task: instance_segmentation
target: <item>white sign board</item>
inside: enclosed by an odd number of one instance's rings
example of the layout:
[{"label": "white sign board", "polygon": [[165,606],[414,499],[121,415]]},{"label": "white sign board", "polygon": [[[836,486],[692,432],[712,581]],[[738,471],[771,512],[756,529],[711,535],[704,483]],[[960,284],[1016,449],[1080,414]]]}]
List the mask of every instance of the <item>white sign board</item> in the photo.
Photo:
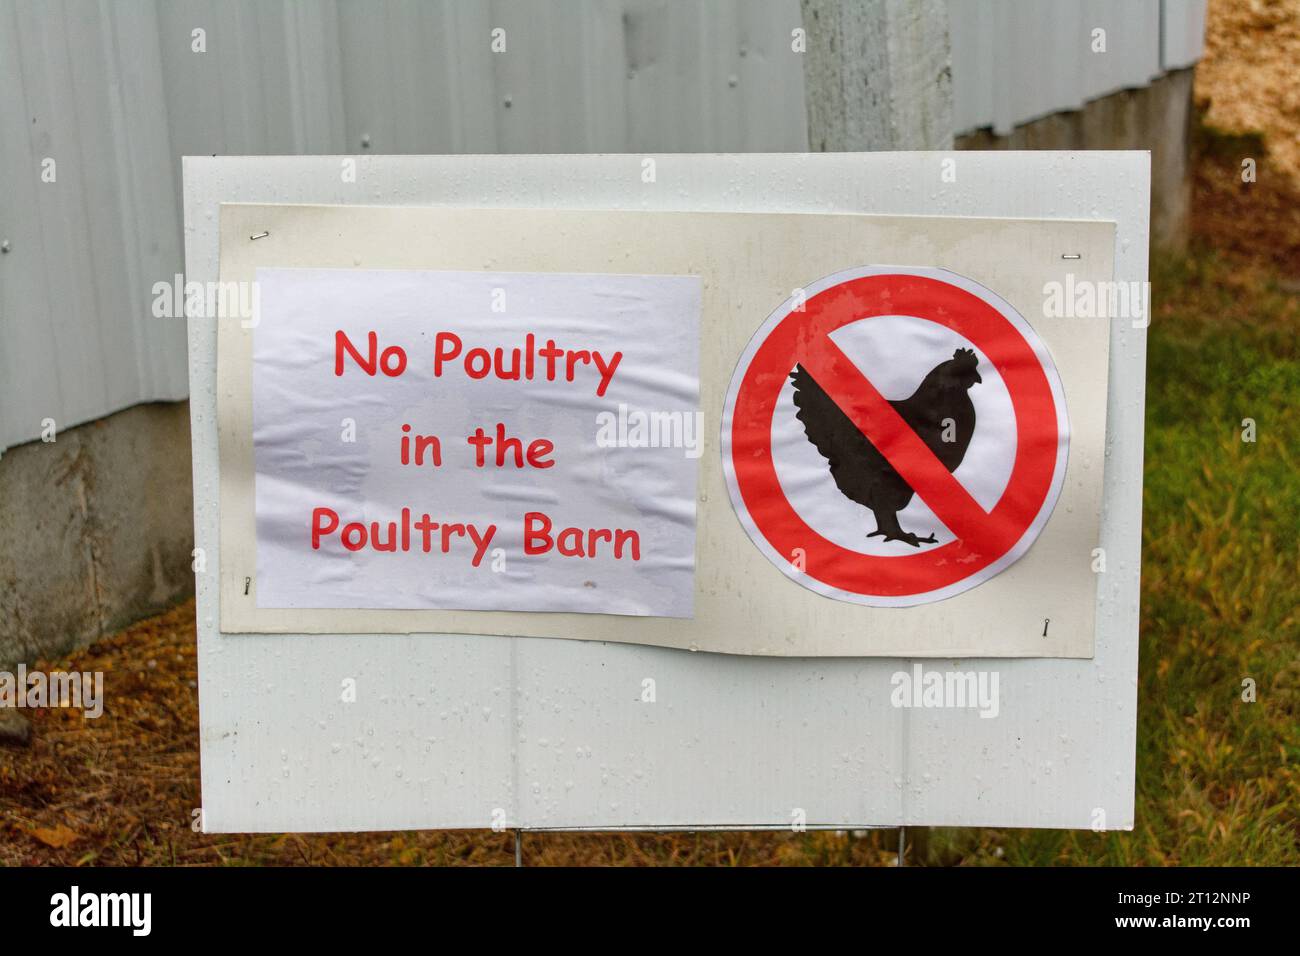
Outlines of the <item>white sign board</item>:
[{"label": "white sign board", "polygon": [[[693,616],[263,605],[254,480],[254,330],[226,320],[190,322],[197,544],[210,558],[198,581],[204,823],[212,830],[368,829],[501,826],[586,828],[856,826],[912,824],[1126,828],[1132,823],[1144,331],[1123,318],[1058,327],[1042,319],[1043,275],[1144,282],[1148,165],[1145,154],[963,154],[961,183],[933,190],[940,157],[923,154],[657,157],[661,191],[645,191],[637,157],[369,157],[359,161],[359,185],[339,184],[336,158],[186,160],[187,279],[251,281],[260,269],[398,270],[411,282],[432,271],[700,277],[699,407],[714,426],[745,396],[729,388],[751,346],[756,356],[792,300],[821,280],[890,265],[893,275],[962,276],[1014,327],[1013,313],[1029,321],[1028,355],[1044,344],[1064,393],[1056,440],[1070,459],[1053,514],[1019,558],[964,592],[904,608],[839,599],[797,580],[766,554],[732,499],[718,431],[699,459]],[[945,480],[895,441],[887,408],[909,423],[906,402],[941,365],[992,395],[970,405],[990,430],[966,447],[980,473],[948,473],[987,514],[1007,453],[1005,402],[1017,402],[1016,367],[989,354],[985,339],[952,326],[929,344],[948,355],[925,367],[873,368],[856,350],[853,330],[827,337],[884,401],[846,399],[814,356],[804,370],[885,457],[939,523],[931,527],[913,499],[885,516],[845,492],[803,414],[817,394],[806,380],[766,383],[762,401],[793,410],[794,424],[773,412],[771,442],[791,509],[820,525],[833,545],[840,521],[800,506],[799,474],[811,474],[867,513],[853,551],[885,560],[940,552],[960,515],[929,487]],[[1065,498],[1099,485],[1103,503],[1092,536],[1107,558],[1104,577],[1090,579],[1089,625],[1080,629],[1075,600],[1037,636],[1059,646],[972,658],[954,650],[945,609],[1005,585],[1041,554],[1070,559],[1087,531],[1052,537],[1090,514]],[[609,241],[596,257],[598,228],[539,245],[536,224],[563,209],[637,209],[645,227],[636,245],[671,267],[652,267]],[[781,626],[796,644],[829,620],[821,653],[878,655],[822,658],[734,656],[790,651],[753,644],[778,607],[814,609]],[[375,198],[430,210],[354,208],[360,220],[304,245],[295,203],[362,204]],[[901,691],[933,674],[970,676],[979,691],[966,706]],[[704,236],[676,260],[648,209],[697,216]],[[497,258],[473,229],[488,194],[524,237],[513,244],[493,219]],[[718,655],[647,646],[685,626],[712,635]],[[751,617],[717,618],[718,594],[743,583],[751,589]],[[869,651],[826,649],[854,636],[843,615],[866,614]],[[739,213],[754,214],[749,245],[717,244]],[[1035,592],[1027,586],[1000,600],[1003,619],[1015,621]],[[742,291],[719,288],[718,275],[742,273],[746,259],[757,263]],[[1014,227],[1028,222],[1041,241],[1005,249]],[[464,228],[437,244],[435,227],[459,215]],[[512,210],[547,198],[533,225]],[[949,217],[890,227],[878,217]],[[410,229],[384,240],[394,216],[409,217]],[[740,313],[718,322],[720,294]],[[1077,398],[1070,389],[1084,380],[1101,391]],[[917,316],[875,311],[876,323]],[[980,630],[977,653],[989,654],[991,636]],[[1091,360],[1101,373],[1075,377]],[[1050,366],[1036,364],[1051,392]]]}]

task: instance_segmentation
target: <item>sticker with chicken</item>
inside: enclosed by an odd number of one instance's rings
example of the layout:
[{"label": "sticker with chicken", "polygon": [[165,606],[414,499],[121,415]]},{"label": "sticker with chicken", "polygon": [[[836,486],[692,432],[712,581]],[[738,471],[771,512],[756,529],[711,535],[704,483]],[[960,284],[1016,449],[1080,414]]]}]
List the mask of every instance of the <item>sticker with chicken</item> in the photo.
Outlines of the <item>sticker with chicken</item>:
[{"label": "sticker with chicken", "polygon": [[826,596],[873,606],[909,606],[951,597],[987,581],[1027,552],[1049,519],[1064,480],[1069,432],[1063,389],[1048,350],[1024,318],[996,294],[971,280],[939,269],[863,268],[822,279],[774,311],[750,342],[738,365],[727,396],[722,427],[723,464],[733,505],[750,539],[791,579]]}]

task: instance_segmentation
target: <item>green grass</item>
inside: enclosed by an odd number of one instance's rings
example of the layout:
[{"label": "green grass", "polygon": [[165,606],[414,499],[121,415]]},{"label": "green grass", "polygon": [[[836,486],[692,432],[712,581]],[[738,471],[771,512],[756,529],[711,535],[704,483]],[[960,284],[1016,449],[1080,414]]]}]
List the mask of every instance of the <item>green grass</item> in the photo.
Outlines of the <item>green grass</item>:
[{"label": "green grass", "polygon": [[[1300,443],[1300,303],[1272,277],[1205,257],[1155,264],[1152,284],[1156,307],[1148,342],[1136,821],[1133,832],[997,831],[934,830],[926,856],[933,863],[1247,865],[1300,864],[1300,546],[1300,484],[1295,459]],[[1242,420],[1256,421],[1256,442],[1242,441]],[[1246,677],[1256,681],[1256,703],[1241,700]]]}]

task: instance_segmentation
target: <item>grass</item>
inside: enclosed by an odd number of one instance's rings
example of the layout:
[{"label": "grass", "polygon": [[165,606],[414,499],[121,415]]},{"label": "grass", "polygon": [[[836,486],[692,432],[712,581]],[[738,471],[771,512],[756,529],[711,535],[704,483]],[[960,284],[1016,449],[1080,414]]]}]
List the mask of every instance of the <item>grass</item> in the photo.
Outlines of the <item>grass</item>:
[{"label": "grass", "polygon": [[[1299,301],[1271,273],[1204,253],[1195,258],[1157,263],[1152,286],[1158,308],[1149,333],[1139,691],[1136,824],[1134,832],[1100,834],[1054,831],[936,831],[931,840],[936,862],[982,862],[992,858],[1015,864],[1202,865],[1300,864],[1300,561],[1300,488],[1294,455],[1300,441]],[[1243,419],[1254,419],[1256,441],[1243,441]],[[1255,684],[1255,702],[1242,700],[1247,678]]]}]

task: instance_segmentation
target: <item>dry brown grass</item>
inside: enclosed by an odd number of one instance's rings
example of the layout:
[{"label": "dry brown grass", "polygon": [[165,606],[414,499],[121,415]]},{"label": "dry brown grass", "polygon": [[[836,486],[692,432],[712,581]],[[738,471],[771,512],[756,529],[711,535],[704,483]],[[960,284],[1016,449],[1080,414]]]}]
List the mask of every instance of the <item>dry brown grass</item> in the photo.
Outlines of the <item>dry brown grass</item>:
[{"label": "dry brown grass", "polygon": [[[1296,64],[1300,59],[1300,0],[1210,0],[1205,59],[1197,67],[1195,94],[1202,117],[1195,144],[1197,155],[1192,206],[1192,233],[1200,248],[1233,258],[1248,268],[1275,269],[1290,287],[1300,282],[1300,86]],[[1243,182],[1242,162],[1250,158],[1256,162],[1255,182]]]},{"label": "dry brown grass", "polygon": [[1269,149],[1256,135],[1228,135],[1204,126],[1197,131],[1195,148],[1198,154],[1194,169],[1191,233],[1197,250],[1227,257],[1252,273],[1274,272],[1293,290],[1300,282],[1300,178],[1273,176],[1251,183],[1241,181],[1241,162],[1244,157],[1259,157],[1263,177],[1268,175]]},{"label": "dry brown grass", "polygon": [[1297,64],[1300,60],[1300,0],[1212,0],[1209,4],[1205,55],[1196,72],[1195,93],[1210,125],[1234,134],[1259,134],[1269,143],[1277,172],[1293,181],[1300,178],[1300,85],[1297,81]]}]

